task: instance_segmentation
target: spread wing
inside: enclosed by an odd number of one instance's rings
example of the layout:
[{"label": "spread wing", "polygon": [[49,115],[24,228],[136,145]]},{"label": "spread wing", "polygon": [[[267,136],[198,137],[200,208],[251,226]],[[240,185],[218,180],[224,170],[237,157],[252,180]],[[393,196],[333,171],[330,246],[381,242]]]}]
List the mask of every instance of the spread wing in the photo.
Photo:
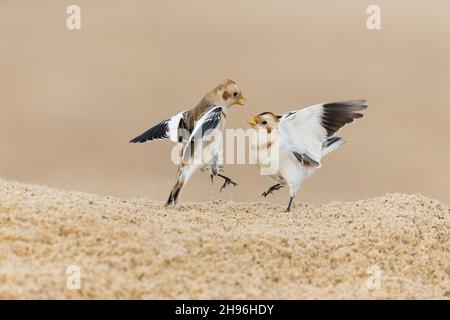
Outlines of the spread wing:
[{"label": "spread wing", "polygon": [[194,145],[199,141],[210,135],[214,134],[214,130],[220,127],[221,122],[225,118],[225,114],[220,106],[216,106],[202,116],[196,124],[192,133],[188,139],[183,152],[183,162],[193,156],[194,149]]},{"label": "spread wing", "polygon": [[143,143],[147,141],[157,140],[169,138],[174,142],[184,142],[188,139],[190,132],[185,120],[188,111],[184,111],[175,115],[170,118],[160,122],[145,132],[131,140],[130,143]]},{"label": "spread wing", "polygon": [[363,116],[362,114],[357,112],[367,108],[367,102],[364,100],[353,100],[347,101],[329,103],[312,106],[285,114],[280,117],[280,122],[279,126],[280,132],[280,147],[285,148],[293,153],[297,159],[302,159],[301,162],[314,166],[320,165],[322,154],[322,144],[329,138],[335,135],[336,132],[344,126]]}]

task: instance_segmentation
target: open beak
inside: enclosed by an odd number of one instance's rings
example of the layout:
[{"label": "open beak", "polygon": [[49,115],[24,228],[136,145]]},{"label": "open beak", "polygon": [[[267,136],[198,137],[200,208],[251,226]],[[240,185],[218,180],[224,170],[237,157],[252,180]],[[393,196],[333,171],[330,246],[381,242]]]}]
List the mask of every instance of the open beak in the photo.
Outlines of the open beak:
[{"label": "open beak", "polygon": [[257,116],[253,114],[251,114],[251,118],[252,117],[254,121],[247,121],[248,124],[252,126],[256,125]]},{"label": "open beak", "polygon": [[238,98],[236,102],[236,104],[243,106],[244,106],[244,105],[246,101],[246,98],[245,100],[242,96]]}]

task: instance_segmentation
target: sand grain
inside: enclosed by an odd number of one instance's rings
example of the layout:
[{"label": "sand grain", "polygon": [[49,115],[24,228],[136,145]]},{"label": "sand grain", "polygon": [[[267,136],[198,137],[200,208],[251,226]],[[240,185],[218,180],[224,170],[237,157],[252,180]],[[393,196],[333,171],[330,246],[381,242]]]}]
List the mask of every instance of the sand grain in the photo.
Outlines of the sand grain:
[{"label": "sand grain", "polygon": [[[157,298],[265,298],[284,299],[313,298],[450,298],[450,218],[449,207],[437,201],[418,195],[389,194],[379,198],[351,203],[334,203],[316,206],[298,205],[292,214],[285,214],[282,207],[264,203],[237,203],[229,202],[183,203],[176,209],[162,210],[162,203],[145,199],[121,199],[0,181],[0,298]],[[82,289],[77,292],[66,289],[66,267],[77,264],[82,270]],[[367,268],[375,265],[382,271],[380,289],[369,290],[366,285],[368,277]]]}]

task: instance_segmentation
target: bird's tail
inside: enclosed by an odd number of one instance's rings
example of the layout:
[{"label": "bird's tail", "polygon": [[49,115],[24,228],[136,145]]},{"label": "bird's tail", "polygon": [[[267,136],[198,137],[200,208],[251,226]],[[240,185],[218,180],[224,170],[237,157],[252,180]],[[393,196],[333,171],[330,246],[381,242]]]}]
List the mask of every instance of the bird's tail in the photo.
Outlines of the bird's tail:
[{"label": "bird's tail", "polygon": [[332,137],[328,139],[322,144],[322,156],[324,156],[333,151],[339,147],[346,142],[346,140],[342,138],[338,137]]},{"label": "bird's tail", "polygon": [[177,179],[177,180],[171,191],[168,199],[165,205],[165,207],[171,206],[172,205],[176,205],[181,190],[184,184],[184,183],[179,181],[179,179]]},{"label": "bird's tail", "polygon": [[190,178],[199,167],[199,165],[193,165],[187,164],[187,165],[182,163],[179,168],[176,180],[168,199],[165,205],[167,207],[171,205],[176,205],[179,196],[182,189]]}]

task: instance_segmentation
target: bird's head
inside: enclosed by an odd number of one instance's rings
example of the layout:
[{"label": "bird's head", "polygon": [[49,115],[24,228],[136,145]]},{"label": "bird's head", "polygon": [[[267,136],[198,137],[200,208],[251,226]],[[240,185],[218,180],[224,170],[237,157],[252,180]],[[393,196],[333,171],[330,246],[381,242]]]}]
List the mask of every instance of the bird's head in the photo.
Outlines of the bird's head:
[{"label": "bird's head", "polygon": [[243,106],[246,100],[244,98],[240,89],[234,81],[230,80],[226,80],[220,84],[209,93],[207,95],[205,98],[212,104],[215,104],[223,106],[230,107],[234,105],[239,105]]},{"label": "bird's head", "polygon": [[266,130],[269,132],[272,130],[277,128],[278,126],[279,121],[279,117],[274,114],[270,112],[264,112],[257,115],[252,115],[253,120],[252,121],[248,121],[246,122],[252,126],[252,128]]}]

